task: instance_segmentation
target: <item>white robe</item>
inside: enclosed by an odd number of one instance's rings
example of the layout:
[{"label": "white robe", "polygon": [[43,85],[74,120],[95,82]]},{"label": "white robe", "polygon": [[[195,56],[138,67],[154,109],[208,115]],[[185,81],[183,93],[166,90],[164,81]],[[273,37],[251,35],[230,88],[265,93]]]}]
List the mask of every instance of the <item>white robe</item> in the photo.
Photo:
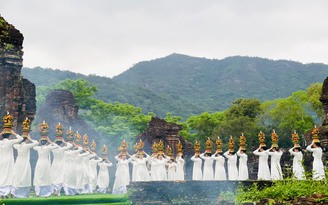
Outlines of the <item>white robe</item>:
[{"label": "white robe", "polygon": [[177,164],[174,162],[170,163],[167,164],[168,167],[167,172],[167,176],[169,181],[173,181],[176,180],[176,174]]},{"label": "white robe", "polygon": [[13,193],[16,198],[21,198],[28,197],[32,183],[31,171],[30,158],[30,149],[35,146],[38,145],[38,141],[32,139],[32,143],[26,143],[24,142],[20,144],[14,144],[13,146],[17,151],[17,156],[14,167],[15,167],[15,176],[14,180],[13,185],[15,188],[14,193]]},{"label": "white robe", "polygon": [[96,156],[94,153],[90,153],[89,155],[85,156],[84,156],[82,161],[84,173],[83,178],[83,182],[84,188],[82,192],[83,193],[92,193],[92,190],[90,184],[90,178],[92,174],[91,172],[90,165],[90,159]]},{"label": "white robe", "polygon": [[270,180],[271,176],[270,175],[270,171],[268,163],[268,153],[264,151],[260,152],[259,153],[259,149],[257,149],[252,153],[259,156],[258,174],[258,180]]},{"label": "white robe", "polygon": [[322,160],[322,149],[319,147],[315,148],[311,148],[311,146],[307,146],[307,148],[306,148],[309,152],[313,152],[313,159],[314,157],[313,166],[313,179],[316,180],[320,180],[325,179],[325,175],[324,166]]},{"label": "white robe", "polygon": [[157,162],[155,158],[151,157],[149,161],[149,162],[151,166],[150,171],[151,175],[151,179],[152,181],[156,181],[158,177],[157,174],[159,173],[157,172],[158,166]]},{"label": "white robe", "polygon": [[22,141],[23,139],[24,138],[17,134],[16,137],[18,139],[12,139],[10,140],[6,138],[2,140],[0,140],[0,167],[1,171],[0,178],[0,196],[6,196],[12,191],[12,187],[14,180],[14,175],[15,171],[14,164],[13,145]]},{"label": "white robe", "polygon": [[280,160],[283,153],[281,151],[277,151],[271,152],[267,150],[266,152],[271,156],[271,180],[281,180],[283,179],[281,166],[280,164]]},{"label": "white robe", "polygon": [[120,159],[117,155],[115,158],[117,161],[116,167],[115,178],[113,188],[113,194],[125,194],[127,191],[126,187],[129,183],[130,182],[129,163],[132,159],[131,158],[123,160],[124,159]]},{"label": "white robe", "polygon": [[305,180],[305,172],[302,164],[303,156],[302,152],[301,151],[297,152],[295,152],[294,153],[293,148],[292,148],[289,150],[290,154],[294,156],[293,161],[293,174],[296,179],[301,180]]},{"label": "white robe", "polygon": [[222,155],[218,155],[218,156],[213,155],[211,156],[214,161],[215,159],[215,169],[214,180],[227,180],[226,176],[225,163],[225,159]]},{"label": "white robe", "polygon": [[78,149],[73,150],[69,150],[65,151],[65,158],[64,156],[65,162],[65,167],[64,182],[63,184],[66,196],[67,195],[73,195],[77,194],[76,187],[77,179],[76,175],[77,171],[77,164],[82,162],[78,162],[77,159],[77,155],[84,149],[81,147],[76,148]]},{"label": "white robe", "polygon": [[54,149],[57,149],[59,146],[55,144],[51,145],[48,145],[36,146],[32,148],[38,152],[38,159],[35,168],[33,184],[35,187],[35,191],[37,196],[42,196],[47,197],[51,195],[53,191],[52,184],[51,172],[50,151]]},{"label": "white robe", "polygon": [[156,164],[157,168],[156,166],[156,172],[158,172],[154,175],[157,177],[153,180],[158,181],[163,181],[167,180],[167,173],[165,165],[166,165],[166,164],[170,159],[169,157],[165,158],[163,157],[161,160],[156,158],[154,158],[154,160]]},{"label": "white robe", "polygon": [[192,162],[193,160],[193,169],[192,180],[201,180],[203,179],[202,168],[202,159],[198,157],[193,156],[194,157],[191,157]]},{"label": "white robe", "polygon": [[98,174],[97,173],[97,168],[98,162],[99,164],[102,160],[101,158],[97,159],[92,158],[91,160],[90,158],[90,183],[89,183],[91,187],[91,190],[94,191],[96,190]]},{"label": "white robe", "polygon": [[70,143],[67,143],[67,145],[62,147],[58,146],[60,147],[57,149],[52,150],[53,156],[53,160],[51,166],[51,175],[52,181],[54,185],[54,188],[58,193],[59,194],[64,182],[64,175],[66,171],[65,168],[65,151],[66,151],[73,147],[74,146]]},{"label": "white robe", "polygon": [[200,154],[199,156],[204,160],[203,179],[204,180],[212,180],[214,179],[213,162],[214,161],[213,158],[209,157],[205,157],[204,154]]},{"label": "white robe", "polygon": [[110,181],[109,174],[108,168],[112,166],[112,164],[111,162],[107,162],[103,161],[103,162],[98,163],[99,169],[99,174],[97,180],[98,192],[102,193],[106,193],[106,191],[109,185],[109,179]]},{"label": "white robe", "polygon": [[136,164],[135,167],[135,181],[150,181],[150,177],[146,164],[150,158],[149,156],[146,158],[141,158],[143,159],[137,158],[132,157]]},{"label": "white robe", "polygon": [[247,180],[249,179],[249,175],[247,163],[248,157],[245,153],[241,154],[239,150],[237,153],[237,156],[239,156],[239,165],[238,176],[238,180]]},{"label": "white robe", "polygon": [[86,151],[87,152],[77,154],[76,156],[76,160],[78,163],[76,165],[76,187],[75,187],[79,194],[80,193],[83,191],[84,187],[84,180],[85,172],[87,172],[88,171],[83,168],[85,168],[83,164],[83,158],[88,156],[89,154],[90,156],[90,152]]},{"label": "white robe", "polygon": [[227,159],[227,161],[228,167],[227,165],[228,171],[228,179],[231,180],[238,180],[238,175],[237,160],[237,156],[236,154],[230,155],[229,156],[229,151],[228,151],[224,153],[224,155]]},{"label": "white robe", "polygon": [[177,161],[176,170],[176,180],[184,180],[185,173],[184,170],[185,161],[181,156],[177,156],[179,157],[176,157],[176,163]]}]

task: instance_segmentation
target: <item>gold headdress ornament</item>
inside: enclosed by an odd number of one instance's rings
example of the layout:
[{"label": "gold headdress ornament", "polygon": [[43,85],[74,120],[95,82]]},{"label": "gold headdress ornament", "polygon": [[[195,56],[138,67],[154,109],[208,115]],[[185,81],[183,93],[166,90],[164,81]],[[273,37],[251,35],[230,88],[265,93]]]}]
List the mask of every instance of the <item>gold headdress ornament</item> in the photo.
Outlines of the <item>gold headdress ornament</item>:
[{"label": "gold headdress ornament", "polygon": [[121,145],[118,149],[118,151],[121,153],[118,155],[123,156],[127,156],[128,155],[127,150],[127,144],[125,140],[126,139],[124,139],[121,144]]},{"label": "gold headdress ornament", "polygon": [[174,157],[173,156],[172,149],[168,144],[166,150],[166,155],[169,156],[172,160]]},{"label": "gold headdress ornament", "polygon": [[152,146],[152,155],[156,155],[158,152],[158,145],[155,141]]},{"label": "gold headdress ornament", "polygon": [[294,145],[294,147],[299,148],[300,148],[300,140],[299,136],[296,132],[296,130],[294,130],[294,133],[292,135],[292,141]]},{"label": "gold headdress ornament", "polygon": [[157,143],[158,147],[157,145],[158,150],[158,154],[162,154],[163,156],[164,152],[164,144],[162,140],[161,140]]},{"label": "gold headdress ornament", "polygon": [[62,140],[63,132],[63,127],[60,123],[60,121],[56,126],[56,137],[55,142],[58,141],[64,141]]},{"label": "gold headdress ornament", "polygon": [[145,154],[143,150],[144,148],[144,142],[140,139],[138,143],[137,141],[137,154],[140,155],[144,155]]},{"label": "gold headdress ornament", "polygon": [[180,139],[176,146],[177,148],[177,155],[183,155],[183,147],[181,141],[180,143]]},{"label": "gold headdress ornament", "polygon": [[96,142],[93,140],[90,147],[91,151],[95,152],[96,150]]},{"label": "gold headdress ornament", "polygon": [[276,148],[279,147],[278,144],[278,135],[273,128],[273,132],[271,134],[272,146]]},{"label": "gold headdress ornament", "polygon": [[72,127],[70,127],[66,134],[67,134],[67,142],[68,142],[72,143],[73,141],[73,130],[70,128]]},{"label": "gold headdress ornament", "polygon": [[210,155],[212,152],[212,146],[213,142],[209,139],[211,138],[207,138],[206,143],[206,148],[205,153],[209,153]]},{"label": "gold headdress ornament", "polygon": [[222,150],[222,139],[221,141],[220,137],[219,135],[216,141],[217,151],[216,152],[220,153],[224,152]]},{"label": "gold headdress ornament", "polygon": [[44,141],[43,140],[47,141],[48,139],[48,134],[49,126],[44,120],[40,125],[40,132],[41,136],[40,141]]},{"label": "gold headdress ornament", "polygon": [[229,147],[229,152],[234,152],[234,140],[232,136],[230,135],[228,147]]},{"label": "gold headdress ornament", "polygon": [[240,150],[246,151],[246,136],[245,138],[244,133],[241,133],[241,137],[240,135],[239,140]]},{"label": "gold headdress ornament", "polygon": [[312,140],[316,143],[320,143],[319,130],[316,126],[316,124],[313,129],[311,135],[312,133]]},{"label": "gold headdress ornament", "polygon": [[3,120],[3,133],[6,134],[11,134],[11,130],[13,126],[13,119],[12,114],[11,116],[7,110],[5,117],[4,115]]},{"label": "gold headdress ornament", "polygon": [[266,147],[265,140],[265,135],[261,130],[260,133],[258,135],[259,142],[262,147]]},{"label": "gold headdress ornament", "polygon": [[75,144],[81,146],[81,138],[82,138],[80,134],[78,132],[77,130],[74,136],[74,140]]},{"label": "gold headdress ornament", "polygon": [[84,134],[83,137],[83,145],[84,149],[87,149],[89,146],[89,138],[87,134]]},{"label": "gold headdress ornament", "polygon": [[197,155],[201,154],[200,153],[200,148],[201,148],[200,144],[196,139],[194,147],[195,153]]},{"label": "gold headdress ornament", "polygon": [[22,124],[22,137],[27,138],[30,131],[30,124],[31,124],[30,120],[26,117]]},{"label": "gold headdress ornament", "polygon": [[102,159],[106,160],[107,159],[108,149],[107,151],[107,146],[104,144],[102,147]]}]

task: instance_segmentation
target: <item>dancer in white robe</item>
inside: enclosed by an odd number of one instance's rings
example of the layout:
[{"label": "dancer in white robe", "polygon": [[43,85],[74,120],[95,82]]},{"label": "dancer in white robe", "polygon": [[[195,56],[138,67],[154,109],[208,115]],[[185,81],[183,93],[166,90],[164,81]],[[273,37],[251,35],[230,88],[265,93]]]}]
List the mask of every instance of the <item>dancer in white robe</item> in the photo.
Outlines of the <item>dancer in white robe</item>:
[{"label": "dancer in white robe", "polygon": [[238,180],[238,176],[237,161],[237,155],[232,151],[228,151],[224,153],[224,156],[227,158],[228,178],[230,180]]},{"label": "dancer in white robe", "polygon": [[218,153],[220,152],[216,151],[215,154],[214,154],[211,156],[214,161],[215,159],[215,169],[214,180],[227,180],[225,166],[225,158],[226,157],[222,156],[222,152]]},{"label": "dancer in white robe", "polygon": [[[17,157],[15,163],[15,172],[16,172],[13,185],[15,188],[14,193],[14,197],[19,198],[24,198],[28,197],[31,189],[32,183],[31,169],[30,158],[30,149],[33,147],[38,145],[38,141],[34,140],[33,141],[29,135],[27,135],[27,137],[20,143],[13,146],[17,151]],[[28,142],[31,141],[31,143]]]},{"label": "dancer in white robe", "polygon": [[[53,156],[53,160],[51,166],[51,176],[54,188],[54,194],[55,196],[59,196],[64,182],[64,175],[66,171],[65,168],[65,151],[66,151],[72,148],[74,146],[70,143],[66,143],[65,141],[60,141],[58,140],[54,142],[59,146],[58,149],[56,149],[52,150]],[[66,146],[63,145],[67,144],[66,145]]]},{"label": "dancer in white robe", "polygon": [[136,181],[136,175],[137,169],[136,166],[137,168],[137,164],[136,160],[138,157],[139,156],[134,156],[130,163],[132,164],[132,174],[131,181]]},{"label": "dancer in white robe", "polygon": [[270,171],[268,163],[268,154],[269,153],[265,152],[265,148],[260,145],[258,149],[257,149],[252,153],[259,156],[258,174],[258,180],[270,180],[271,176],[270,175]]},{"label": "dancer in white robe", "polygon": [[117,161],[116,167],[115,178],[113,188],[112,194],[123,194],[127,193],[127,191],[126,187],[130,182],[129,164],[132,159],[131,156],[128,160],[126,155],[117,155],[119,156],[115,156],[115,158]]},{"label": "dancer in white robe", "polygon": [[289,149],[289,153],[294,156],[293,159],[293,169],[292,167],[293,173],[293,177],[294,177],[299,180],[305,180],[305,172],[302,163],[303,159],[303,155],[300,147],[296,147],[294,146],[293,148]]},{"label": "dancer in white robe", "polygon": [[284,152],[280,151],[278,147],[271,147],[270,149],[265,151],[266,152],[271,156],[271,177],[270,175],[271,180],[281,180],[283,179],[281,166],[280,164],[280,160],[283,153]]},{"label": "dancer in white robe", "polygon": [[151,181],[156,181],[158,177],[157,174],[159,173],[157,172],[158,164],[156,158],[154,157],[152,157],[156,155],[153,155],[149,160],[150,165]]},{"label": "dancer in white robe", "polygon": [[65,168],[64,181],[63,185],[64,187],[65,195],[74,195],[78,194],[77,189],[76,191],[77,177],[76,178],[77,170],[77,164],[80,164],[81,162],[76,160],[78,159],[77,155],[84,149],[81,146],[77,146],[73,141],[74,149],[69,150],[65,151],[65,158],[64,156],[65,162]]},{"label": "dancer in white robe", "polygon": [[184,167],[185,165],[185,161],[182,156],[182,153],[178,153],[176,159],[176,180],[184,180],[185,174]]},{"label": "dancer in white robe", "polygon": [[247,163],[248,157],[246,153],[245,154],[245,150],[243,150],[240,148],[237,152],[237,156],[239,156],[239,163],[238,176],[238,180],[247,180],[249,179],[249,175]]},{"label": "dancer in white robe", "polygon": [[167,180],[167,176],[166,165],[167,163],[170,159],[170,157],[169,157],[164,154],[158,154],[156,158],[154,158],[157,167],[156,170],[157,173],[154,175],[158,178],[155,178],[155,181],[165,181]]},{"label": "dancer in white robe", "polygon": [[[51,142],[48,137],[47,140],[40,140],[40,145],[34,147],[32,148],[38,152],[38,159],[35,168],[33,184],[35,188],[35,192],[37,196],[46,197],[50,196],[53,192],[53,188],[51,174],[51,172],[50,151],[54,149],[58,149],[59,147],[58,145],[52,142]],[[48,145],[46,144],[49,143]]]},{"label": "dancer in white robe", "polygon": [[191,157],[191,159],[193,162],[193,167],[192,180],[201,180],[203,179],[202,168],[202,162],[203,162],[201,158],[200,159],[199,154],[195,154],[195,155]]},{"label": "dancer in white robe", "polygon": [[92,189],[90,183],[91,172],[90,165],[90,159],[96,156],[96,154],[90,151],[89,148],[86,149],[89,153],[89,155],[83,157],[82,161],[84,173],[83,174],[83,187],[84,187],[81,193],[83,194],[92,193]]},{"label": "dancer in white robe", "polygon": [[89,183],[91,187],[92,192],[95,192],[97,187],[98,174],[97,169],[98,163],[102,162],[102,159],[97,156],[96,156],[90,159],[90,183]]},{"label": "dancer in white robe", "polygon": [[[150,181],[151,178],[150,177],[149,172],[146,165],[148,161],[151,158],[147,153],[143,152],[142,154],[132,155],[131,158],[135,161],[136,165],[135,170],[135,181]],[[143,156],[146,155],[146,158]],[[138,156],[137,158],[135,157]]]},{"label": "dancer in white robe", "polygon": [[108,170],[112,165],[112,163],[111,162],[107,160],[103,160],[102,162],[98,163],[99,168],[99,172],[97,180],[97,185],[98,187],[97,192],[102,193],[106,193],[107,187],[108,189],[110,179],[109,176],[109,170]]},{"label": "dancer in white robe", "polygon": [[316,142],[312,141],[311,145],[307,146],[306,148],[309,152],[313,152],[313,159],[314,157],[313,164],[313,179],[316,180],[321,180],[325,179],[325,175],[324,166],[322,160],[322,149],[320,146],[320,142]]},{"label": "dancer in white robe", "polygon": [[176,180],[176,173],[177,167],[177,163],[174,162],[174,159],[171,158],[168,162],[167,165],[167,175],[168,181],[172,181]]},{"label": "dancer in white robe", "polygon": [[[23,139],[24,138],[17,134],[12,130],[11,129],[11,133],[7,133],[1,132],[1,134],[3,138],[0,142],[0,166],[1,170],[0,181],[0,197],[5,197],[12,193],[14,190],[13,186],[15,170],[14,169],[14,160],[13,149],[13,145],[19,143],[23,140]],[[7,139],[9,138],[12,133],[16,138],[17,139]]]},{"label": "dancer in white robe", "polygon": [[83,160],[83,158],[89,156],[91,152],[83,150],[85,151],[76,155],[76,160],[78,163],[76,165],[76,185],[75,187],[78,193],[81,194],[83,191],[85,187],[84,184],[84,180],[85,172],[88,171],[84,169]]},{"label": "dancer in white robe", "polygon": [[211,159],[211,153],[204,153],[200,154],[200,159],[201,157],[204,161],[203,176],[203,180],[212,180],[214,179],[213,162],[214,161],[212,157]]}]

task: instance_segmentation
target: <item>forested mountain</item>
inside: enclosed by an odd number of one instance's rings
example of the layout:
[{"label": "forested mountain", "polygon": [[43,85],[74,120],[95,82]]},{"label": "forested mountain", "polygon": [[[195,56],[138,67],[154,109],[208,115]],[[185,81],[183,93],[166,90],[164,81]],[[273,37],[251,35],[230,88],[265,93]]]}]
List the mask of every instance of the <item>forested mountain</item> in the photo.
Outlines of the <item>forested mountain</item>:
[{"label": "forested mountain", "polygon": [[276,61],[257,57],[242,57],[240,56],[230,57],[220,60],[192,57],[179,54],[173,54],[166,57],[139,63],[112,79],[93,75],[87,76],[66,71],[38,68],[23,68],[22,74],[38,86],[45,86],[57,83],[67,78],[74,79],[83,78],[97,86],[99,90],[96,97],[107,102],[115,102],[128,103],[142,108],[144,113],[153,112],[163,118],[167,112],[184,117],[188,117],[193,114],[199,114],[206,111],[219,111],[228,108],[233,100],[241,97],[248,98],[257,98],[261,100],[269,100],[282,97],[286,97],[298,90],[307,88],[311,83],[318,82],[322,82],[328,74],[328,65],[320,64],[302,64],[294,61],[280,60]]}]

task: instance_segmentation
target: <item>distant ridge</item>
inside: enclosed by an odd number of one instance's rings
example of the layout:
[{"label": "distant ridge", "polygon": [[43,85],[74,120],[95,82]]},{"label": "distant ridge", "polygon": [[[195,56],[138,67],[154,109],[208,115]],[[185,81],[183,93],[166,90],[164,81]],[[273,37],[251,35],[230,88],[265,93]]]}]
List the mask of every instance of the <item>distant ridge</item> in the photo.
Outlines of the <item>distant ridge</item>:
[{"label": "distant ridge", "polygon": [[[181,54],[174,53],[165,57],[147,61],[140,62],[135,65],[121,74],[112,78],[103,77],[92,75],[87,76],[66,71],[38,68],[30,69],[25,67],[22,72],[25,77],[33,82],[38,86],[53,84],[68,78],[74,79],[83,78],[98,86],[99,89],[98,98],[109,102],[115,102],[128,103],[142,108],[145,113],[151,111],[163,118],[167,112],[185,117],[207,111],[211,112],[223,110],[229,107],[234,99],[241,98],[257,98],[263,101],[278,98],[286,97],[299,90],[305,89],[311,84],[317,82],[322,82],[328,74],[328,65],[319,63],[303,64],[298,62],[287,60],[273,60],[257,57],[234,56],[225,58],[221,60],[194,57]],[[44,80],[40,79],[39,74],[48,76]]]}]

